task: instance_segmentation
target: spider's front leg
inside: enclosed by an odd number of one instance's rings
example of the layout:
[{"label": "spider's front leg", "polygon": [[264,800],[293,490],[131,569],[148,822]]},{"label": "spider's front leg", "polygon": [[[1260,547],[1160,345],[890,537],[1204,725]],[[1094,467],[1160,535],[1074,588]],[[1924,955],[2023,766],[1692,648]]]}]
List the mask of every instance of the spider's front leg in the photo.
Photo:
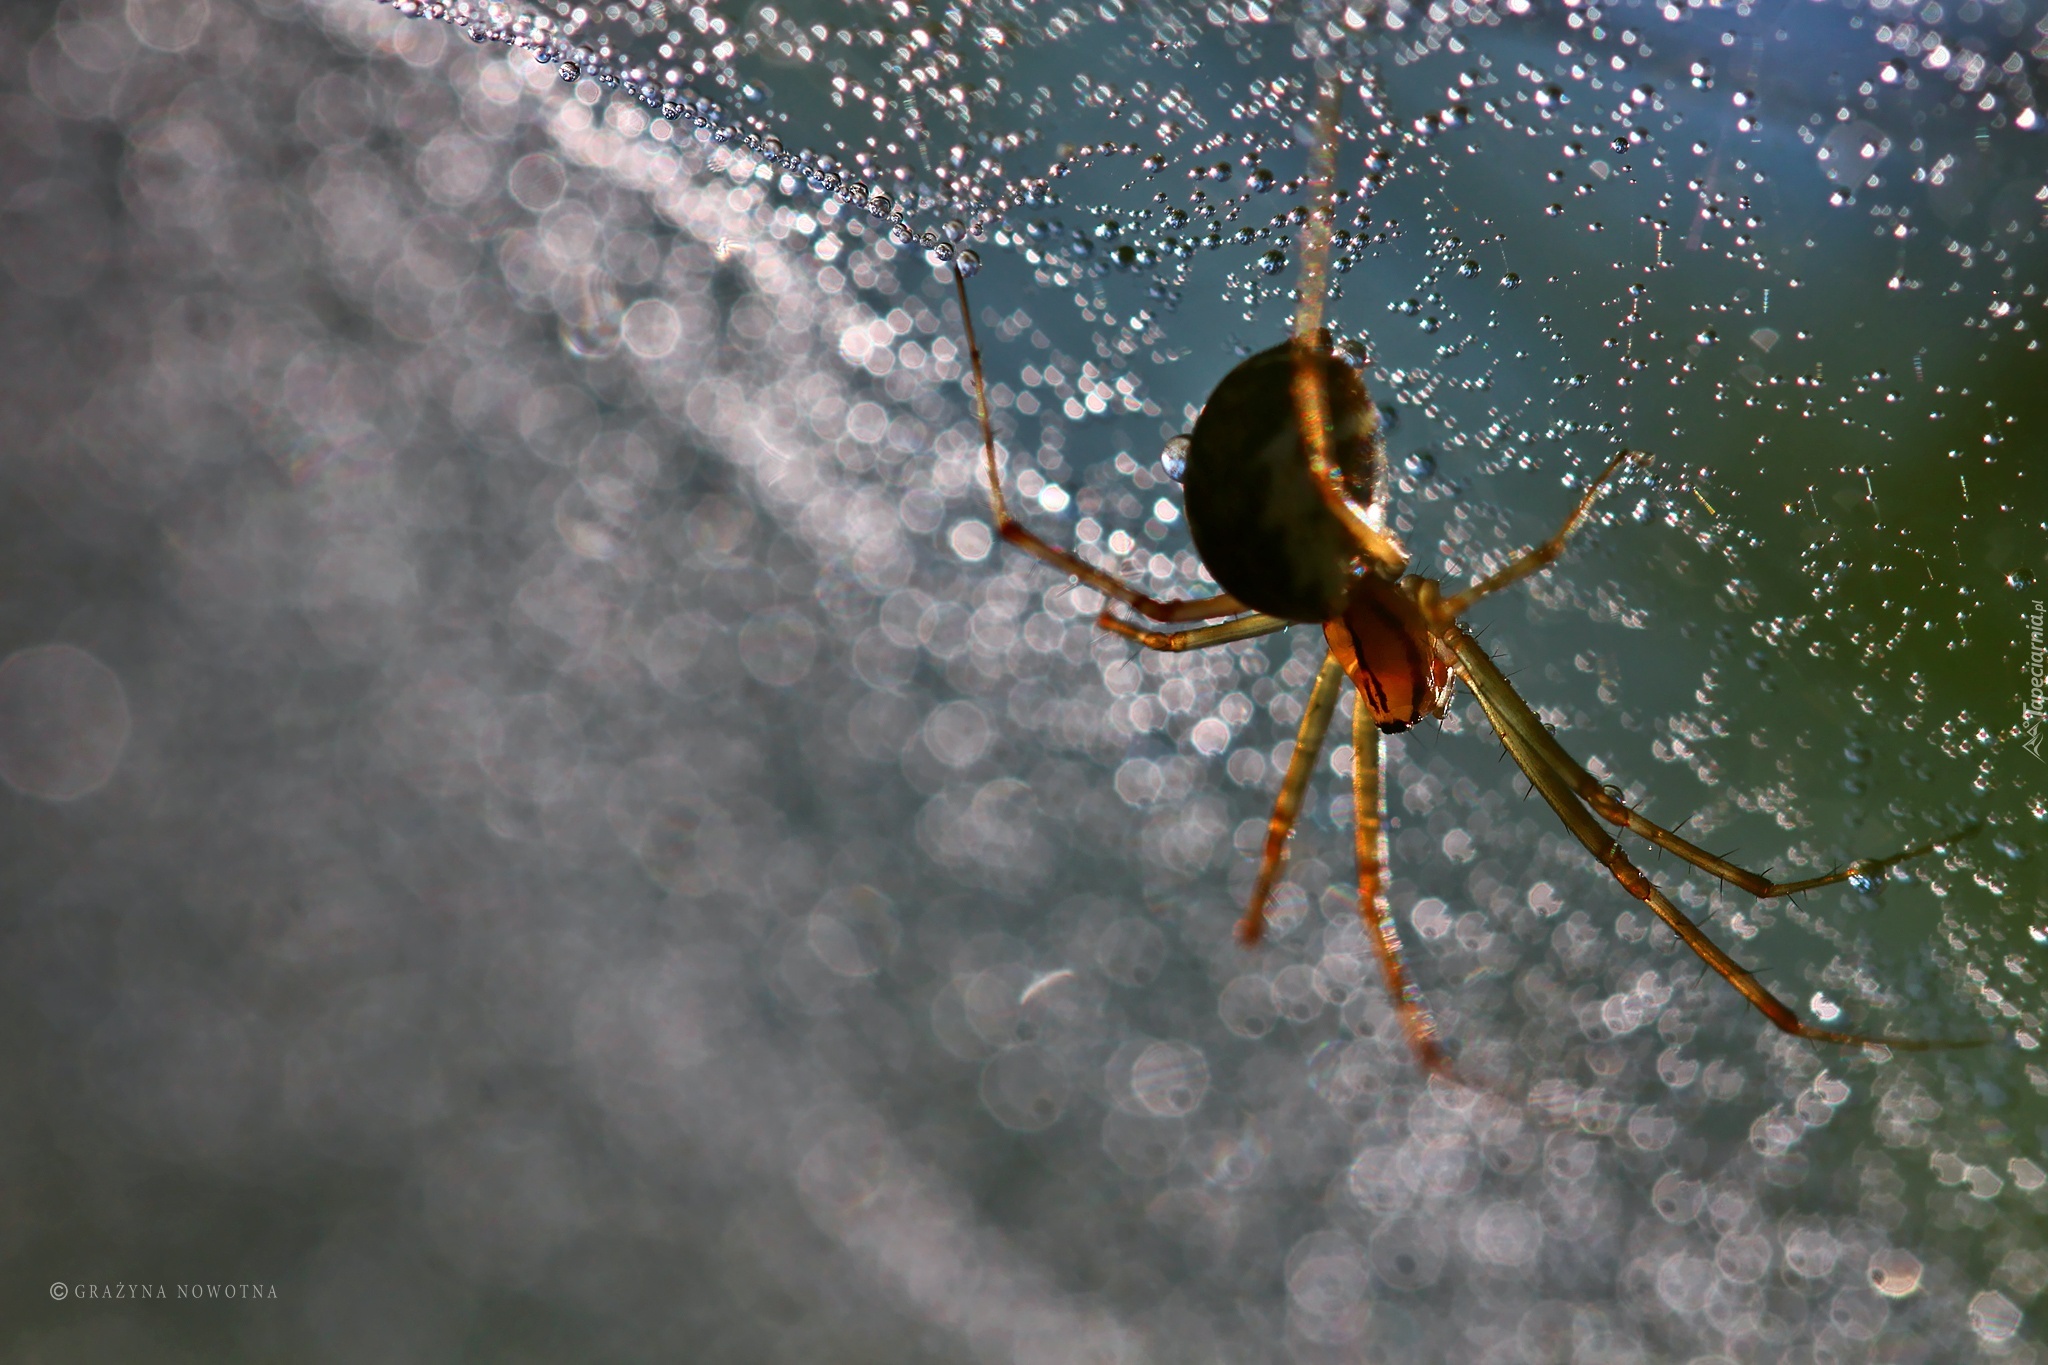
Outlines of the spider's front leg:
[{"label": "spider's front leg", "polygon": [[1317,674],[1298,729],[1288,767],[1270,817],[1261,862],[1247,908],[1236,929],[1237,939],[1249,947],[1263,938],[1266,910],[1283,868],[1287,844],[1298,818],[1303,798],[1320,753],[1345,680],[1343,671],[1336,657],[1327,655]]},{"label": "spider's front leg", "polygon": [[1857,860],[1833,872],[1796,881],[1776,882],[1717,856],[1628,807],[1589,773],[1554,737],[1483,652],[1473,663],[1490,691],[1503,723],[1514,730],[1523,743],[1571,787],[1579,800],[1601,818],[1632,833],[1760,899],[1788,896],[1865,876],[1874,877],[1893,866],[1936,850],[1975,831],[1976,824],[1882,858]]},{"label": "spider's front leg", "polygon": [[1652,910],[1687,946],[1782,1031],[1811,1040],[1847,1045],[1868,1045],[1910,1050],[1981,1045],[1989,1039],[1941,1040],[1896,1039],[1825,1029],[1804,1021],[1707,936],[1701,926],[1678,908],[1631,860],[1616,840],[1609,835],[1517,717],[1528,708],[1470,634],[1455,625],[1445,640],[1453,648],[1459,674],[1477,698],[1489,722],[1519,768],[1570,831],[1622,887]]},{"label": "spider's front leg", "polygon": [[[1382,780],[1382,737],[1368,705],[1354,698],[1352,779],[1357,863],[1357,905],[1363,929],[1375,953],[1391,1003],[1410,1048],[1424,1071],[1466,1085],[1438,1043],[1436,1026],[1407,967],[1398,930],[1386,898],[1385,796]],[[1345,682],[1345,670],[1335,654],[1326,657],[1311,688],[1287,771],[1270,816],[1262,858],[1246,914],[1238,925],[1237,938],[1248,946],[1258,943],[1265,929],[1265,913],[1284,863],[1284,855]]]},{"label": "spider's front leg", "polygon": [[1354,704],[1352,773],[1358,877],[1358,909],[1364,929],[1378,959],[1387,992],[1406,1039],[1419,1064],[1427,1073],[1458,1079],[1437,1040],[1437,1028],[1406,965],[1398,929],[1386,897],[1385,795],[1382,779],[1382,738],[1369,709],[1360,698]]},{"label": "spider's front leg", "polygon": [[1586,490],[1560,529],[1548,540],[1524,553],[1499,571],[1440,603],[1437,608],[1439,625],[1449,625],[1480,599],[1497,592],[1545,568],[1561,554],[1571,536],[1579,529],[1594,503],[1621,468],[1629,462],[1647,462],[1650,458],[1646,453],[1624,449],[1616,454],[1602,472]]}]

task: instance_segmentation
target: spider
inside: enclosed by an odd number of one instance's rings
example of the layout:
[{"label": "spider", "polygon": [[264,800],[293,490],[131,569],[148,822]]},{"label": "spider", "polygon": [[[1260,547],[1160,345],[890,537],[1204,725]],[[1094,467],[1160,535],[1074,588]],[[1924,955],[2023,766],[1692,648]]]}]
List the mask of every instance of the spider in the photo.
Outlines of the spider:
[{"label": "spider", "polygon": [[[1184,512],[1195,548],[1222,592],[1206,599],[1156,599],[1032,533],[1008,509],[965,281],[972,258],[957,262],[953,273],[970,361],[993,523],[1001,537],[1108,598],[1096,625],[1154,651],[1184,652],[1265,636],[1299,624],[1321,625],[1328,647],[1301,718],[1297,740],[1271,814],[1256,880],[1236,936],[1248,946],[1260,941],[1288,842],[1346,678],[1355,686],[1352,780],[1359,912],[1408,1043],[1426,1073],[1450,1075],[1450,1063],[1404,959],[1398,929],[1386,903],[1382,737],[1445,713],[1455,681],[1464,683],[1515,764],[1574,837],[1616,880],[1780,1030],[1817,1042],[1913,1049],[1976,1043],[1898,1039],[1828,1029],[1806,1022],[1725,952],[1642,871],[1601,823],[1623,829],[1758,898],[1789,896],[1883,871],[1944,846],[1970,830],[1799,881],[1775,882],[1714,855],[1630,808],[1566,752],[1460,620],[1474,605],[1551,565],[1617,473],[1649,457],[1629,448],[1614,455],[1553,536],[1461,591],[1447,595],[1438,580],[1407,572],[1410,558],[1385,526],[1386,472],[1375,407],[1354,367],[1337,354],[1322,320],[1330,243],[1340,84],[1326,72],[1318,81],[1316,132],[1307,181],[1313,205],[1303,229],[1294,331],[1287,341],[1243,360],[1213,389],[1189,437],[1183,476]],[[1150,622],[1191,628],[1163,632],[1119,616],[1113,602]]]}]

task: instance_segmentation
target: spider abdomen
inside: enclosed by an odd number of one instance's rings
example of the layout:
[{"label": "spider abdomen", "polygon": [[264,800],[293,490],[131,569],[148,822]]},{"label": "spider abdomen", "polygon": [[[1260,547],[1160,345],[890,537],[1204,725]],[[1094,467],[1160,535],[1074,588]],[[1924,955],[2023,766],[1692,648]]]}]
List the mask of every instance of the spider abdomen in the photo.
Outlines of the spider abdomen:
[{"label": "spider abdomen", "polygon": [[1451,667],[1434,647],[1426,621],[1415,599],[1414,588],[1427,581],[1413,575],[1394,584],[1371,575],[1356,579],[1343,610],[1323,623],[1329,648],[1358,689],[1360,703],[1368,708],[1378,729],[1384,733],[1400,733],[1422,718],[1443,715],[1451,684]]},{"label": "spider abdomen", "polygon": [[[1211,394],[1191,434],[1183,480],[1185,510],[1192,539],[1210,573],[1225,591],[1257,611],[1292,621],[1323,622],[1342,613],[1351,593],[1356,545],[1316,489],[1302,445],[1292,390],[1294,347],[1290,341],[1249,357],[1229,372]],[[1360,378],[1341,358],[1328,354],[1326,333],[1324,351],[1318,357],[1331,424],[1331,451],[1355,497],[1369,497],[1378,483],[1377,415]]]}]

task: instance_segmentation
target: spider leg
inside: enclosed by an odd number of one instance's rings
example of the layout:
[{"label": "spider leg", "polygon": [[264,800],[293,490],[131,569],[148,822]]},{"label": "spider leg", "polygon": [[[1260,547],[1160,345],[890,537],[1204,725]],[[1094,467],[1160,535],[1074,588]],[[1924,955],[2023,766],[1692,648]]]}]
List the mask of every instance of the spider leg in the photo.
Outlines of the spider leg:
[{"label": "spider leg", "polygon": [[1624,449],[1617,454],[1583,494],[1573,511],[1555,535],[1522,555],[1494,574],[1472,585],[1462,592],[1441,602],[1442,621],[1453,621],[1480,599],[1499,591],[1545,568],[1561,554],[1567,542],[1580,526],[1606,485],[1626,462],[1648,460],[1647,454]]},{"label": "spider leg", "polygon": [[1458,1080],[1438,1043],[1436,1026],[1406,966],[1399,934],[1385,896],[1385,799],[1381,770],[1382,737],[1363,702],[1354,707],[1352,771],[1358,875],[1358,907],[1365,930],[1375,950],[1389,997],[1418,1063],[1428,1073]]},{"label": "spider leg", "polygon": [[1150,650],[1177,653],[1203,649],[1275,633],[1296,623],[1255,612],[1223,623],[1174,632],[1149,630],[1115,616],[1106,609],[1098,617],[1096,623],[1099,628],[1131,640]]},{"label": "spider leg", "polygon": [[1245,912],[1236,929],[1237,939],[1247,946],[1256,945],[1263,935],[1266,909],[1279,878],[1288,841],[1299,814],[1302,800],[1340,695],[1344,672],[1336,658],[1328,655],[1318,672],[1301,720],[1286,774],[1271,813],[1259,871]]},{"label": "spider leg", "polygon": [[1333,233],[1332,220],[1334,215],[1331,194],[1335,173],[1341,88],[1337,77],[1326,67],[1319,64],[1317,101],[1314,119],[1316,143],[1308,160],[1307,175],[1309,214],[1301,235],[1301,266],[1297,281],[1297,305],[1293,336],[1297,342],[1315,344],[1321,331],[1326,298],[1328,255]]},{"label": "spider leg", "polygon": [[[1315,121],[1316,143],[1308,165],[1310,212],[1302,231],[1294,338],[1294,370],[1291,387],[1297,422],[1313,482],[1324,503],[1383,579],[1399,578],[1408,560],[1395,541],[1369,522],[1344,491],[1330,438],[1328,400],[1321,381],[1321,357],[1327,350],[1323,316],[1334,214],[1332,198],[1342,83],[1332,70],[1319,62]],[[1371,490],[1375,502],[1382,500],[1380,489]]]},{"label": "spider leg", "polygon": [[1204,599],[1158,599],[1141,592],[1077,556],[1042,539],[1010,514],[1002,488],[1001,469],[987,401],[984,372],[963,276],[956,269],[954,277],[974,382],[977,415],[983,439],[985,471],[989,486],[991,516],[999,537],[1080,580],[1084,584],[1152,620],[1164,622],[1196,621],[1236,615],[1248,609],[1226,593]]},{"label": "spider leg", "polygon": [[1791,882],[1775,882],[1709,852],[1625,806],[1559,744],[1482,649],[1476,652],[1470,667],[1488,681],[1503,722],[1515,730],[1521,740],[1553,770],[1595,814],[1760,899],[1787,896],[1842,882],[1857,876],[1875,876],[1894,865],[1925,854],[1972,833],[1976,825],[1879,859],[1859,859],[1831,873]]},{"label": "spider leg", "polygon": [[1807,1039],[1846,1045],[1869,1045],[1905,1050],[1977,1045],[1987,1040],[1917,1040],[1884,1038],[1825,1029],[1807,1023],[1719,947],[1634,864],[1553,767],[1509,719],[1502,692],[1513,693],[1468,632],[1454,627],[1447,640],[1454,650],[1457,668],[1513,759],[1569,830],[1629,893],[1648,906],[1694,953],[1726,980],[1781,1031]]}]

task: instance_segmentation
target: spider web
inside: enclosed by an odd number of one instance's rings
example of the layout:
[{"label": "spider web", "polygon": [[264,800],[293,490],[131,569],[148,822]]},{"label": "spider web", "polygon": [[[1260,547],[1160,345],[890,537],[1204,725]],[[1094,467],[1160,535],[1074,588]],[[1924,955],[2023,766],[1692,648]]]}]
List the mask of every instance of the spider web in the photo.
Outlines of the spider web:
[{"label": "spider web", "polygon": [[[250,7],[71,5],[11,49],[13,150],[37,168],[1,241],[14,335],[23,643],[62,639],[107,661],[145,719],[118,779],[17,849],[8,961],[27,1056],[50,1060],[46,1137],[9,1133],[31,1155],[118,1133],[125,1149],[51,1185],[51,1208],[96,1210],[77,1243],[171,1262],[269,1244],[302,1294],[282,1332],[342,1358],[444,1358],[460,1342],[683,1349],[695,1358],[1608,1360],[1951,1357],[1966,1333],[2027,1359],[2040,1307],[2041,1073],[2029,1047],[1879,1061],[1788,1044],[1671,946],[1524,789],[1469,705],[1389,751],[1393,906],[1446,1035],[1526,1103],[1432,1092],[1391,1030],[1351,909],[1341,749],[1322,769],[1267,951],[1247,957],[1227,937],[1319,644],[1312,633],[1178,659],[1131,655],[1045,569],[989,546],[941,245],[978,254],[972,285],[1013,485],[1035,525],[1167,590],[1201,590],[1169,469],[1172,445],[1223,368],[1287,327],[1310,47],[1347,69],[1344,227],[1333,320],[1394,412],[1395,523],[1426,571],[1462,581],[1547,533],[1617,443],[1654,452],[1559,569],[1474,615],[1484,639],[1567,746],[1657,817],[1788,873],[1985,819],[1977,839],[1886,884],[1761,909],[1662,859],[1645,866],[1791,1002],[1917,1033],[2038,1028],[2039,812],[2023,704],[2045,509],[2016,450],[2037,408],[2042,159],[2030,128],[2038,14],[2015,7],[1199,9],[424,9],[459,29],[339,1]],[[16,1318],[52,1352],[165,1338],[35,1302]],[[123,1190],[168,1165],[185,1219],[135,1210]],[[254,1354],[228,1327],[196,1349]]]}]

